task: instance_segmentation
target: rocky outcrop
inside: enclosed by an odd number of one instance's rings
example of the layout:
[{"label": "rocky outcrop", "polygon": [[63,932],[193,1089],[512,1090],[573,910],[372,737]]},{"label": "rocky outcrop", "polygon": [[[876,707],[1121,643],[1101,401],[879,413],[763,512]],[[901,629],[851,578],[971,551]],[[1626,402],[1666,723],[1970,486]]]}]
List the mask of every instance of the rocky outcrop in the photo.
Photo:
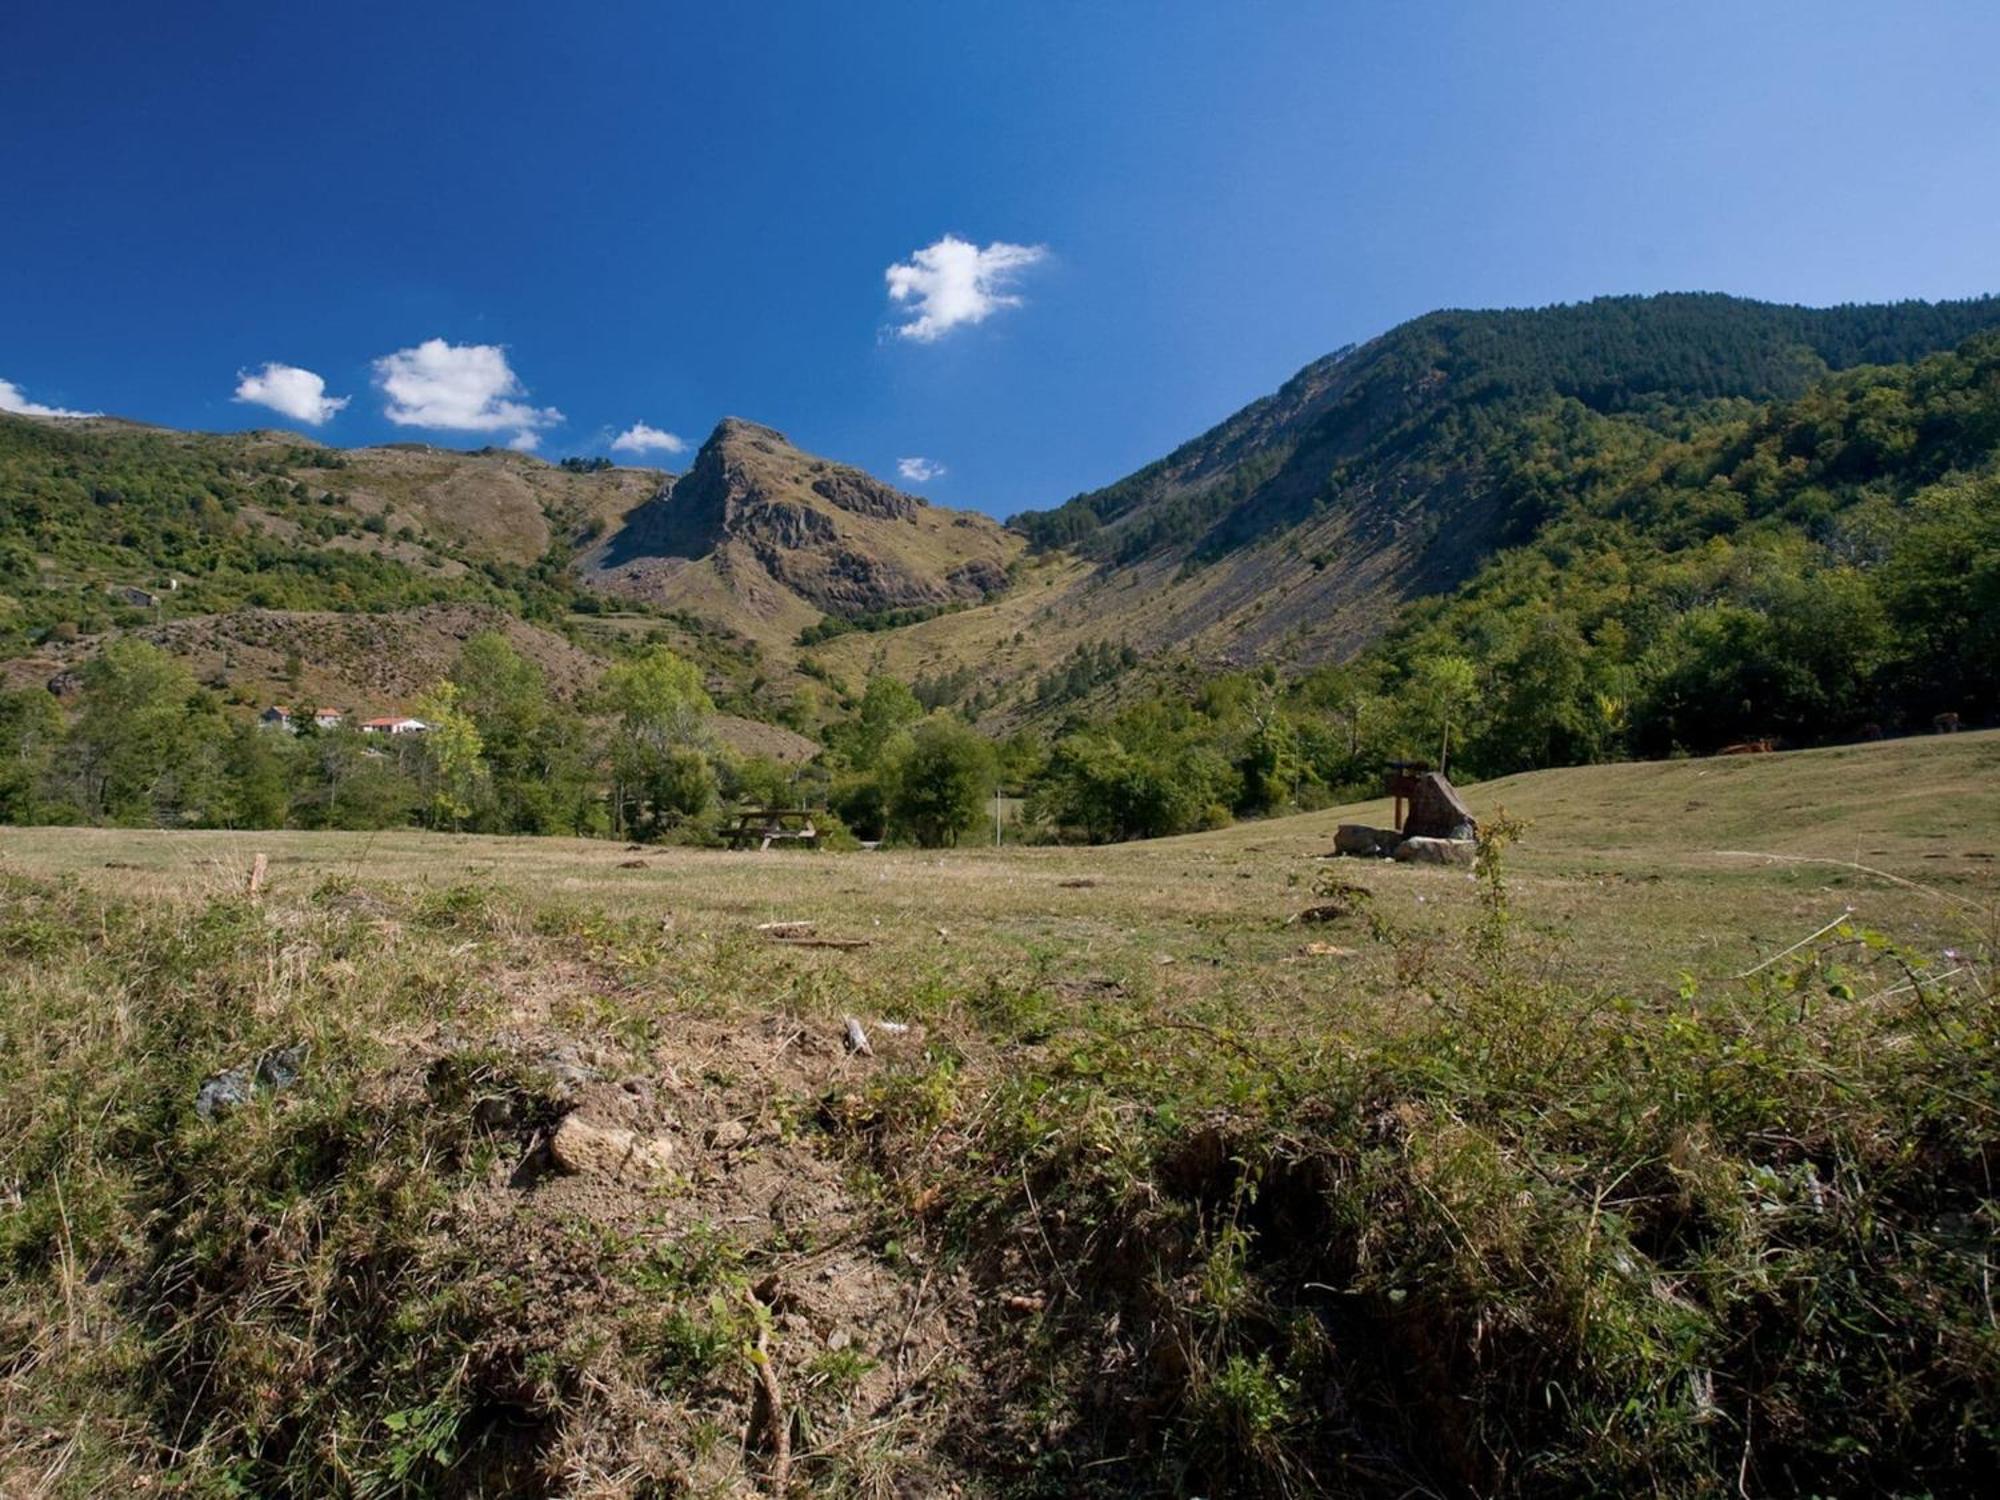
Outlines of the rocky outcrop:
[{"label": "rocky outcrop", "polygon": [[987,516],[936,508],[851,467],[802,453],[774,429],[732,418],[719,424],[684,475],[629,515],[624,526],[583,563],[600,586],[674,602],[674,569],[698,561],[735,596],[754,599],[765,577],[820,612],[844,617],[981,600],[1007,586],[1007,564],[1020,545]]},{"label": "rocky outcrop", "polygon": [[855,514],[888,519],[909,519],[924,502],[921,498],[900,492],[860,471],[842,466],[827,465],[824,472],[811,482],[813,491],[840,508]]}]

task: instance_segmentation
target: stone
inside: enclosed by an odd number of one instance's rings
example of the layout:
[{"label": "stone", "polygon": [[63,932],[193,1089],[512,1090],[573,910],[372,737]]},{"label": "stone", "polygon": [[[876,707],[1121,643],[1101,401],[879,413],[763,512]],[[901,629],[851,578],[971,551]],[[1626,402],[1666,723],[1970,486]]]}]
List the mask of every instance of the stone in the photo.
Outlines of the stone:
[{"label": "stone", "polygon": [[712,1126],[708,1132],[706,1144],[714,1151],[727,1151],[736,1149],[748,1142],[750,1135],[749,1127],[739,1120],[726,1118]]},{"label": "stone", "polygon": [[597,1124],[573,1113],[565,1117],[549,1141],[550,1151],[557,1165],[565,1172],[633,1181],[660,1181],[670,1176],[673,1170],[673,1143],[660,1138],[643,1136],[621,1127]]},{"label": "stone", "polygon": [[1347,824],[1338,826],[1334,839],[1334,849],[1337,854],[1355,856],[1374,856],[1388,852],[1400,839],[1400,835],[1391,830],[1378,829],[1367,825]]},{"label": "stone", "polygon": [[1429,772],[1418,778],[1404,822],[1403,831],[1407,836],[1456,840],[1463,834],[1469,837],[1476,829],[1476,820],[1453,786],[1441,773]]},{"label": "stone", "polygon": [[277,1092],[289,1087],[301,1077],[307,1053],[303,1043],[264,1053],[254,1064],[246,1063],[211,1075],[199,1088],[194,1105],[197,1116],[209,1122],[249,1102],[256,1092]]},{"label": "stone", "polygon": [[1470,840],[1424,837],[1411,837],[1403,840],[1395,849],[1392,857],[1400,862],[1456,866],[1470,868],[1475,864],[1476,844]]},{"label": "stone", "polygon": [[194,1107],[198,1116],[205,1121],[210,1121],[247,1102],[251,1096],[254,1071],[247,1065],[229,1069],[211,1076],[203,1082],[196,1096]]}]

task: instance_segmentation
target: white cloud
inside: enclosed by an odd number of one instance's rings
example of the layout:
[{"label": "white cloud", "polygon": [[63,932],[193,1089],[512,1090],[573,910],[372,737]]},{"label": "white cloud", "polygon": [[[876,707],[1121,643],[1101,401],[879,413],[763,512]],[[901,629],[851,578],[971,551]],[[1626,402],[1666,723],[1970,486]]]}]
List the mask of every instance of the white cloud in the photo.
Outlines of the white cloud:
[{"label": "white cloud", "polygon": [[396,425],[459,431],[484,432],[518,429],[509,445],[523,450],[533,446],[539,432],[564,421],[561,411],[551,407],[536,408],[520,400],[527,392],[509,365],[503,348],[496,345],[453,345],[435,338],[377,359],[374,364],[377,383],[389,399],[384,414]]},{"label": "white cloud", "polygon": [[540,442],[540,433],[528,430],[523,430],[507,441],[507,447],[514,451],[526,453],[536,451]]},{"label": "white cloud", "polygon": [[895,328],[900,337],[930,343],[957,326],[979,323],[999,309],[1020,305],[1022,299],[1011,291],[1017,275],[1048,257],[1046,247],[994,242],[982,248],[949,234],[916,252],[907,263],[892,264],[885,273],[891,300],[910,308],[915,315]]},{"label": "white cloud", "polygon": [[268,361],[259,372],[239,372],[239,382],[232,398],[239,402],[259,404],[299,421],[315,426],[321,425],[348,405],[351,398],[326,396],[324,378],[311,370]]},{"label": "white cloud", "polygon": [[901,457],[898,461],[898,471],[902,478],[910,482],[922,483],[943,477],[948,472],[944,464],[922,457]]},{"label": "white cloud", "polygon": [[651,451],[662,451],[672,454],[679,454],[685,451],[688,445],[684,439],[670,432],[655,428],[643,422],[636,422],[609,443],[614,452],[645,453]]},{"label": "white cloud", "polygon": [[48,406],[28,400],[20,387],[10,381],[0,379],[0,411],[29,416],[75,418],[96,416],[102,413],[74,410]]}]

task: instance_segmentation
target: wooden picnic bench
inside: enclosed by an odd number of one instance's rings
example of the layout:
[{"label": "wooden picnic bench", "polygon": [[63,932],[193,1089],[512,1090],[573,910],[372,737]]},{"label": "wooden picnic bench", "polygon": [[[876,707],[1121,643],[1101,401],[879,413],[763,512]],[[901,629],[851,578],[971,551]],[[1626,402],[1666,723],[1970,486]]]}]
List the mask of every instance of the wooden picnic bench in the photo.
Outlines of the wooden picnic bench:
[{"label": "wooden picnic bench", "polygon": [[809,848],[816,848],[819,836],[810,810],[801,808],[757,808],[743,810],[736,815],[735,824],[725,833],[731,849],[741,849],[756,846],[760,851],[767,850],[775,843],[797,843]]}]

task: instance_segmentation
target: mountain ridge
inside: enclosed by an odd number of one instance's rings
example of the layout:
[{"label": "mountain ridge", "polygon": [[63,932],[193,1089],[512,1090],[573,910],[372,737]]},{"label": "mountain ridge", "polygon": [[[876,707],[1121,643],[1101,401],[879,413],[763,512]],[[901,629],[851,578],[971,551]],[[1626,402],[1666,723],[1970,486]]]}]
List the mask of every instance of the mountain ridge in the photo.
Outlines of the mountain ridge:
[{"label": "mountain ridge", "polygon": [[718,424],[685,473],[667,483],[579,560],[585,580],[608,593],[672,604],[692,597],[715,609],[717,594],[735,592],[742,607],[729,622],[777,645],[823,616],[848,619],[884,611],[937,609],[980,602],[1006,589],[1008,565],[1022,550],[1022,542],[984,514],[933,506],[858,469],[798,450],[776,429],[731,416]]}]

